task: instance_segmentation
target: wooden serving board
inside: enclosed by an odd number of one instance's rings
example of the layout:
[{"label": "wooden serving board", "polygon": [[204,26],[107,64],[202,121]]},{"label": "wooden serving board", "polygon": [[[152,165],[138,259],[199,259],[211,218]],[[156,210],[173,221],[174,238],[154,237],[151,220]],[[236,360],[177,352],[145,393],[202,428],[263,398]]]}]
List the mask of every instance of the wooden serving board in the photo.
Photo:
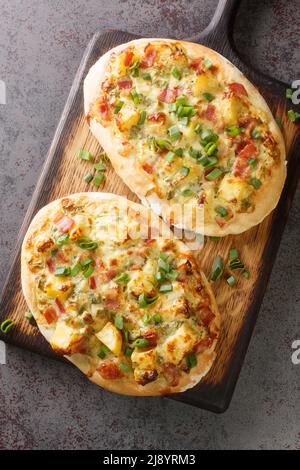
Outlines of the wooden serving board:
[{"label": "wooden serving board", "polygon": [[[220,0],[215,14],[208,28],[200,36],[189,39],[204,44],[218,51],[240,68],[245,74],[258,88],[267,101],[274,115],[282,120],[288,158],[288,174],[286,184],[277,209],[260,225],[239,236],[230,236],[217,242],[206,240],[204,248],[198,254],[198,258],[202,264],[205,272],[209,273],[212,261],[218,253],[226,259],[230,247],[236,246],[250,272],[249,280],[240,279],[235,287],[229,287],[224,280],[214,283],[214,288],[222,316],[223,330],[217,349],[217,358],[211,370],[204,380],[195,388],[174,398],[193,405],[217,412],[223,412],[229,405],[256,320],[298,181],[300,170],[299,148],[300,140],[300,126],[291,122],[287,117],[287,110],[291,108],[299,110],[285,99],[285,84],[265,76],[244,64],[237,55],[232,44],[231,32],[239,1],[233,0]],[[92,64],[108,49],[138,37],[128,33],[119,31],[108,31],[94,36],[86,51],[76,76],[67,102],[30,205],[20,232],[10,271],[2,295],[0,305],[0,322],[9,317],[17,323],[7,335],[1,335],[0,339],[29,350],[51,357],[57,357],[35,327],[31,326],[23,316],[27,308],[22,293],[20,279],[20,247],[27,228],[34,214],[43,206],[54,199],[76,192],[95,190],[91,186],[83,182],[83,177],[90,169],[90,164],[78,160],[78,150],[83,148],[89,150],[95,155],[102,149],[90,132],[83,113],[83,80]],[[137,202],[135,197],[110,167],[107,173],[106,181],[101,190],[127,196]]]}]

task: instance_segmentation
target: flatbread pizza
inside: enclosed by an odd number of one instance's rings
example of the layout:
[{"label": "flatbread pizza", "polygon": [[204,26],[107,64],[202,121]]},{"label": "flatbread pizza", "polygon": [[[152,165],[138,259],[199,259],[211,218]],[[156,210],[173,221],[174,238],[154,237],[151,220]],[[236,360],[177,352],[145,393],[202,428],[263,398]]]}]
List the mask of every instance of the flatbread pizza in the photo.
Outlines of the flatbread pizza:
[{"label": "flatbread pizza", "polygon": [[39,211],[33,220],[23,242],[21,260],[22,287],[28,305],[42,333],[56,352],[63,355],[80,369],[95,383],[114,392],[131,395],[159,395],[180,392],[197,384],[210,368],[215,358],[215,347],[220,333],[220,315],[210,285],[196,263],[192,254],[183,242],[175,238],[165,223],[149,209],[116,195],[101,193],[79,193],[52,202]]},{"label": "flatbread pizza", "polygon": [[[107,52],[90,68],[84,83],[84,100],[85,112],[92,132],[100,142],[117,172],[133,192],[137,194],[143,203],[149,206],[171,224],[208,235],[221,236],[240,233],[260,223],[275,207],[279,199],[286,175],[285,148],[281,132],[267,104],[256,88],[233,64],[216,52],[201,45],[178,40],[162,39],[140,39],[119,46]],[[182,222],[182,209],[187,205],[193,206],[190,215]],[[201,220],[204,211],[204,226],[196,221]]]}]

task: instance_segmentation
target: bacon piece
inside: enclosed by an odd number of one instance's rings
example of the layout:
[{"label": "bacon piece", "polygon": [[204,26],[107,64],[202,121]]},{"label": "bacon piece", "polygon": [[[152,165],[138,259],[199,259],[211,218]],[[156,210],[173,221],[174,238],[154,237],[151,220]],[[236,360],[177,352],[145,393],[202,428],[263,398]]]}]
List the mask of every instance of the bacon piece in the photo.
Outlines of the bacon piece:
[{"label": "bacon piece", "polygon": [[96,283],[95,278],[94,276],[90,276],[88,282],[89,282],[89,286],[91,289],[95,289],[96,287]]},{"label": "bacon piece", "polygon": [[204,325],[204,326],[208,326],[213,319],[215,318],[215,314],[213,313],[209,307],[205,307],[200,310],[199,315],[201,320]]},{"label": "bacon piece", "polygon": [[124,89],[130,89],[132,86],[132,80],[129,78],[122,78],[117,81],[117,83],[119,88]]},{"label": "bacon piece", "polygon": [[43,314],[48,324],[50,324],[56,321],[58,317],[56,310],[52,307],[47,307],[43,312]]},{"label": "bacon piece", "polygon": [[151,245],[152,244],[157,240],[154,239],[147,239],[149,240],[145,240],[144,244],[147,246]]},{"label": "bacon piece", "polygon": [[44,252],[46,251],[54,245],[54,243],[52,239],[50,239],[44,242],[40,245],[38,246],[37,251],[40,252]]},{"label": "bacon piece", "polygon": [[124,65],[127,67],[131,65],[132,61],[134,55],[132,51],[128,50],[125,51]]},{"label": "bacon piece", "polygon": [[150,44],[149,44],[144,48],[145,56],[142,60],[140,64],[140,68],[144,69],[152,66],[156,58],[157,54],[157,52],[154,46]]},{"label": "bacon piece", "polygon": [[249,176],[250,172],[250,168],[248,160],[244,158],[239,158],[238,156],[235,161],[233,167],[233,175],[237,177],[239,177],[243,179]]},{"label": "bacon piece", "polygon": [[201,74],[203,72],[202,65],[202,59],[195,59],[190,63],[190,67],[194,70],[199,74]]},{"label": "bacon piece", "polygon": [[216,222],[220,228],[222,228],[225,226],[225,222],[224,219],[219,216],[216,216],[215,219]]},{"label": "bacon piece", "polygon": [[162,112],[159,112],[152,114],[147,117],[147,120],[151,122],[154,122],[165,123],[166,119],[166,114]]},{"label": "bacon piece", "polygon": [[249,143],[239,152],[238,157],[244,159],[253,158],[257,157],[258,153],[258,150],[256,145],[252,143]]},{"label": "bacon piece", "polygon": [[172,88],[174,89],[167,88],[163,89],[160,94],[158,98],[160,102],[161,101],[167,103],[171,103],[175,102],[179,92],[179,88],[177,87]]},{"label": "bacon piece", "polygon": [[149,174],[152,174],[154,171],[153,167],[150,164],[146,163],[142,165],[143,169]]},{"label": "bacon piece", "polygon": [[147,347],[155,347],[157,344],[157,332],[153,330],[149,330],[147,331],[142,333],[141,336],[149,341],[149,343]]},{"label": "bacon piece", "polygon": [[174,386],[178,385],[179,381],[180,372],[179,370],[174,364],[170,363],[167,363],[162,366],[163,372],[163,374],[166,380],[170,386]]},{"label": "bacon piece", "polygon": [[136,378],[137,383],[143,386],[147,384],[156,380],[158,376],[158,372],[154,369],[155,370],[146,370],[141,372],[141,373],[137,380]]},{"label": "bacon piece", "polygon": [[114,362],[110,361],[107,361],[103,363],[96,369],[104,380],[109,380],[116,379],[122,377],[122,374],[118,366]]},{"label": "bacon piece", "polygon": [[193,349],[195,353],[203,352],[205,350],[209,348],[212,344],[212,338],[210,337],[205,337],[207,338],[200,339],[195,345]]},{"label": "bacon piece", "polygon": [[68,261],[68,260],[65,256],[63,252],[59,251],[56,255],[56,256],[59,260],[60,261],[64,263],[67,263]]},{"label": "bacon piece", "polygon": [[207,107],[207,108],[204,113],[205,118],[211,121],[214,121],[216,118],[216,113],[215,115],[216,110],[215,106],[211,104],[210,103]]},{"label": "bacon piece", "polygon": [[59,309],[62,313],[66,313],[64,312],[66,311],[63,305],[60,300],[61,299],[56,298],[55,301],[55,302]]},{"label": "bacon piece", "polygon": [[248,94],[245,88],[242,84],[234,82],[228,85],[231,92],[235,94],[243,95],[244,96],[248,96]]},{"label": "bacon piece", "polygon": [[73,219],[63,214],[60,214],[55,218],[54,223],[60,232],[66,233],[70,231],[74,224],[75,223]]},{"label": "bacon piece", "polygon": [[104,295],[105,296],[103,300],[104,307],[110,310],[111,310],[115,311],[119,309],[120,305],[119,298],[119,289],[117,288],[113,288],[106,290],[106,291]]},{"label": "bacon piece", "polygon": [[71,353],[78,353],[85,354],[87,351],[86,338],[84,335],[80,335],[72,344],[71,349]]},{"label": "bacon piece", "polygon": [[50,258],[46,260],[46,263],[48,268],[50,272],[54,272],[55,270],[55,263],[53,259],[54,258]]},{"label": "bacon piece", "polygon": [[101,283],[106,283],[113,279],[117,275],[118,271],[115,269],[111,269],[107,270],[104,270],[100,272],[99,273],[97,276],[98,281]]}]

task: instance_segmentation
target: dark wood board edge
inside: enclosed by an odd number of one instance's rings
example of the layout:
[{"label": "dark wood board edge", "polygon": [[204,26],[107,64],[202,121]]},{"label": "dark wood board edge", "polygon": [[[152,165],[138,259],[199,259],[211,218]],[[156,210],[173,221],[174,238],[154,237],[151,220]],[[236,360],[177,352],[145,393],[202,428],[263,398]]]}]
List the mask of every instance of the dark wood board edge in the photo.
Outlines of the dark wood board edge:
[{"label": "dark wood board edge", "polygon": [[[21,228],[17,242],[16,250],[13,259],[13,264],[3,288],[3,293],[7,287],[15,264],[19,262],[19,252],[23,237],[26,231],[32,217],[41,204],[40,192],[47,175],[55,154],[56,149],[59,144],[60,131],[65,125],[70,115],[75,96],[81,81],[87,65],[90,52],[102,36],[103,44],[108,43],[111,45],[111,37],[121,33],[111,30],[104,33],[97,33],[92,39],[87,49],[84,57],[80,65],[73,84],[52,144],[41,175]],[[212,403],[212,396],[220,391],[224,396],[223,383],[221,387],[214,387],[209,390],[207,399],[197,400],[192,396],[196,390],[188,392],[185,395],[172,397],[173,398],[197,406],[201,406],[212,411],[219,412],[223,412],[228,407],[247,349],[259,309],[275,257],[273,255],[272,262],[264,265],[265,269],[261,272],[259,281],[256,285],[258,290],[260,282],[264,281],[263,289],[258,292],[256,300],[248,314],[239,336],[238,342],[243,341],[244,349],[236,359],[237,365],[228,377],[226,381],[226,393],[223,402]],[[293,187],[293,194],[282,195],[272,226],[272,232],[274,232],[274,239],[264,254],[264,259],[273,254],[277,251],[286,221],[289,207],[297,185],[297,181],[295,175],[299,176],[299,163],[293,170],[289,172],[286,188],[286,194],[288,185]],[[48,357],[55,357],[45,340],[49,354],[45,352]],[[128,37],[125,41],[137,37],[128,33],[122,33]],[[282,220],[280,234],[275,222]],[[13,344],[17,344],[9,337],[1,338]],[[280,208],[283,213],[284,218],[279,214]],[[295,161],[292,154],[291,159],[291,163]],[[201,387],[196,391],[202,393]]]}]

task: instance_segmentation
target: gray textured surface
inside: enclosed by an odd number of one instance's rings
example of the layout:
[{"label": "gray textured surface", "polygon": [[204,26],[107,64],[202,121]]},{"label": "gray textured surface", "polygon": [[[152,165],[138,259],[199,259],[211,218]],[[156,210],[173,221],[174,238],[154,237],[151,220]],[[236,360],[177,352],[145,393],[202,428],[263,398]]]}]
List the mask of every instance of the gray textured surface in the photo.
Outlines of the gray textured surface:
[{"label": "gray textured surface", "polygon": [[[299,310],[300,292],[299,212],[300,194],[298,190],[265,299],[230,409],[223,415],[219,416],[165,399],[139,399],[116,396],[96,388],[71,367],[53,362],[12,347],[8,347],[8,364],[0,367],[0,448],[102,448],[192,449],[263,448],[300,448],[300,366],[291,365],[291,342],[300,336]],[[102,28],[113,27],[148,35],[192,36],[208,23],[217,2],[205,0],[150,0],[146,2],[135,0],[85,1],[85,6],[78,0],[3,0],[0,5],[0,77],[8,86],[7,107],[0,106],[0,153],[1,255],[0,280],[2,285],[18,232],[84,49],[93,32]],[[298,0],[250,1],[244,0],[236,23],[235,36],[242,54],[256,66],[287,82],[299,77],[299,42],[300,6]]]}]

